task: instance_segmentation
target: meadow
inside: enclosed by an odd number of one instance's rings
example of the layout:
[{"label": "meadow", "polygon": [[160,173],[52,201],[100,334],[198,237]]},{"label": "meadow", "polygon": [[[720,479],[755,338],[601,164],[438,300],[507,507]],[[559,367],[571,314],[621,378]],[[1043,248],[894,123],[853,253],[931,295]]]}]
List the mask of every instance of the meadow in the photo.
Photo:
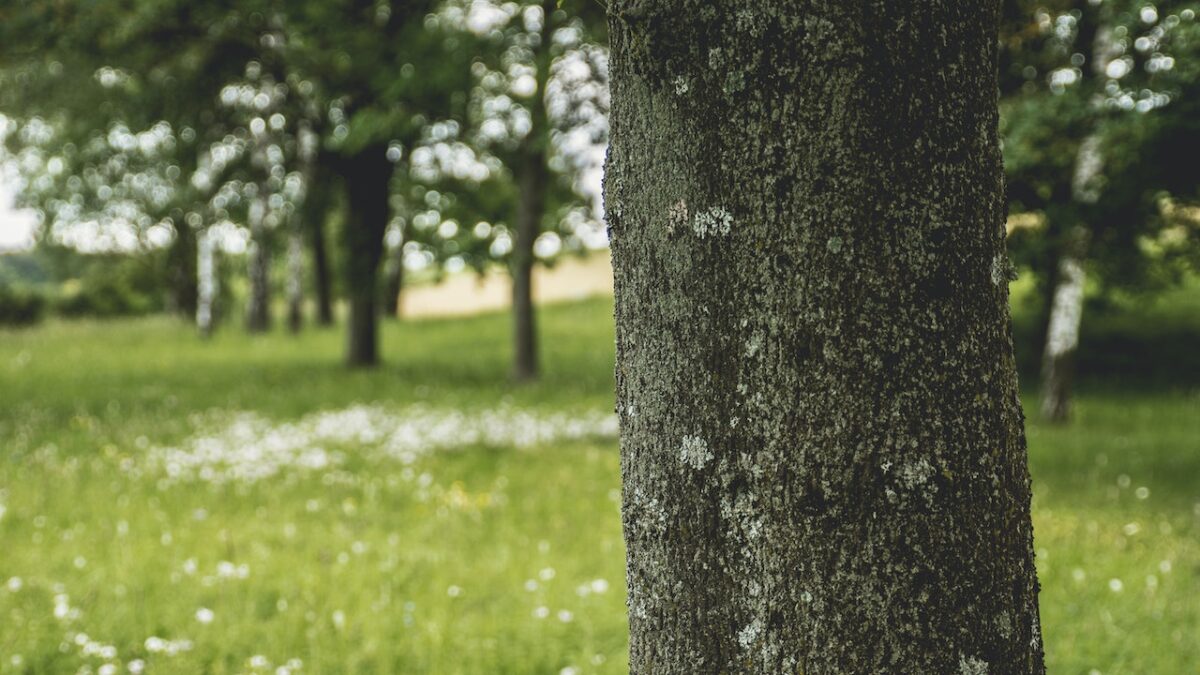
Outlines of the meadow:
[{"label": "meadow", "polygon": [[[386,323],[382,340],[386,363],[376,370],[347,372],[339,364],[342,334],[333,329],[250,337],[231,327],[202,343],[185,323],[160,317],[117,322],[54,321],[33,329],[0,332],[0,673],[624,673],[626,636],[616,428],[612,417],[612,300],[596,299],[546,308],[541,314],[545,378],[534,385],[514,386],[507,379],[509,321],[506,315]],[[1080,358],[1086,368],[1073,425],[1054,429],[1036,421],[1036,390],[1025,391],[1044,635],[1050,672],[1068,674],[1195,673],[1200,662],[1200,382],[1183,352],[1137,341],[1139,332],[1169,341],[1200,335],[1200,306],[1170,302],[1089,325],[1085,343],[1143,345]]]}]

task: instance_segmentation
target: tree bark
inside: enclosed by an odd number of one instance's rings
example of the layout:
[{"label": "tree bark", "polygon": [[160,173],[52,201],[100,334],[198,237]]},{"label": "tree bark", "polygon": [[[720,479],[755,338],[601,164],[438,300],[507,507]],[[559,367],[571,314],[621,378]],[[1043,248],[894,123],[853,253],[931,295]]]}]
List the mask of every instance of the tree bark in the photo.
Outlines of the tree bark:
[{"label": "tree bark", "polygon": [[216,320],[215,309],[216,300],[219,289],[215,250],[215,245],[212,234],[205,228],[197,234],[197,300],[196,317],[197,329],[201,337],[206,338],[210,337],[214,329]]},{"label": "tree bark", "polygon": [[348,308],[346,364],[352,367],[374,366],[379,360],[377,341],[377,271],[384,251],[384,237],[390,213],[389,188],[394,166],[386,157],[387,145],[371,145],[352,156],[340,159],[338,163],[347,197],[347,218],[343,232],[345,251],[345,280]]},{"label": "tree bark", "polygon": [[1009,325],[1003,178],[997,135],[997,2],[916,1],[707,3],[701,0],[611,1],[612,133],[605,187],[616,284],[617,376],[632,673],[1043,673],[1025,438]]},{"label": "tree bark", "polygon": [[553,19],[557,6],[557,0],[544,0],[542,4],[543,18],[538,42],[534,50],[536,88],[529,101],[531,126],[518,151],[518,199],[515,223],[516,234],[511,261],[514,353],[513,378],[518,381],[535,380],[539,374],[539,364],[532,274],[535,261],[534,244],[540,232],[545,209],[548,174],[547,161],[549,134],[547,115],[544,97],[551,61],[550,47],[553,34]]},{"label": "tree bark", "polygon": [[250,203],[248,216],[251,238],[247,254],[248,276],[250,286],[246,312],[246,330],[251,333],[261,333],[270,329],[270,252],[269,231],[266,221],[269,208],[265,184],[259,186],[259,192]]}]

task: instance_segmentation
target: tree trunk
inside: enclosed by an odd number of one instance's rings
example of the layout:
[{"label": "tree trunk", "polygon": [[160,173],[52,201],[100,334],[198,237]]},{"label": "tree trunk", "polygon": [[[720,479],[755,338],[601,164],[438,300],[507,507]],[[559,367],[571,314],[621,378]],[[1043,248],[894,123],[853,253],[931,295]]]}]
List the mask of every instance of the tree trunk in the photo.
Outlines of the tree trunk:
[{"label": "tree trunk", "polygon": [[1048,422],[1065,423],[1070,417],[1071,389],[1074,376],[1074,356],[1078,343],[1083,308],[1085,273],[1078,247],[1072,246],[1061,255],[1043,355],[1042,374],[1042,397],[1041,414]]},{"label": "tree trunk", "polygon": [[389,187],[394,166],[387,158],[385,145],[368,146],[355,155],[341,159],[338,163],[347,197],[347,218],[343,233],[345,249],[345,278],[349,312],[346,363],[353,367],[373,366],[378,362],[376,302],[377,288],[377,271],[384,251],[384,237],[389,217]]},{"label": "tree trunk", "polygon": [[408,240],[408,226],[407,221],[402,228],[402,235],[399,244],[393,248],[387,265],[383,304],[383,314],[390,318],[399,318],[402,310],[401,295],[403,291],[404,275],[404,245]]},{"label": "tree trunk", "polygon": [[611,1],[612,134],[605,189],[616,284],[617,363],[632,673],[1043,673],[1024,431],[1009,326],[1002,170],[997,134],[997,2],[795,3],[779,0],[732,5],[691,0]]},{"label": "tree trunk", "polygon": [[[1079,341],[1084,299],[1085,270],[1083,266],[1089,241],[1089,235],[1084,225],[1077,224],[1067,233],[1059,255],[1042,363],[1042,389],[1041,412],[1043,418],[1052,423],[1066,423],[1070,418],[1075,361],[1074,356]],[[1103,163],[1099,136],[1093,133],[1085,139],[1079,149],[1072,178],[1072,193],[1076,208],[1072,213],[1077,213],[1096,203],[1100,196],[1098,179],[1102,175]]]},{"label": "tree trunk", "polygon": [[329,206],[329,187],[319,182],[327,177],[319,162],[314,169],[314,176],[312,184],[306,187],[307,192],[304,210],[309,232],[312,257],[312,272],[316,305],[316,323],[321,326],[329,326],[333,324],[333,307],[330,268],[326,244],[325,229]]},{"label": "tree trunk", "polygon": [[288,283],[287,287],[288,305],[288,328],[293,334],[298,333],[303,325],[303,288],[305,216],[304,205],[313,187],[319,143],[319,138],[308,121],[301,121],[298,130],[298,147],[297,158],[303,179],[303,183],[289,218],[288,259]]},{"label": "tree trunk", "polygon": [[198,295],[196,261],[198,256],[196,233],[181,217],[174,223],[175,237],[171,243],[167,253],[168,277],[170,285],[167,306],[169,311],[185,316],[194,315],[197,310]]},{"label": "tree trunk", "polygon": [[513,376],[516,381],[528,381],[538,378],[539,366],[532,274],[535,259],[534,244],[540,232],[545,209],[547,178],[547,159],[549,132],[544,96],[551,60],[550,47],[553,31],[553,17],[557,7],[557,0],[544,0],[542,4],[543,16],[539,41],[534,49],[536,88],[530,100],[531,126],[518,151],[518,199],[515,223],[516,233],[511,262],[514,353]]},{"label": "tree trunk", "polygon": [[[1056,271],[1053,296],[1042,361],[1042,387],[1041,414],[1046,421],[1059,424],[1069,421],[1075,365],[1075,352],[1078,345],[1083,310],[1085,275],[1084,267],[1089,237],[1086,227],[1080,221],[1068,232],[1060,253]],[[1072,210],[1077,218],[1079,212],[1087,211],[1099,201],[1104,162],[1100,136],[1094,131],[1084,139],[1079,148],[1072,177]],[[1111,31],[1098,25],[1094,11],[1084,13],[1079,38],[1081,42],[1090,40],[1092,45],[1091,58],[1085,73],[1091,73],[1091,82],[1103,82],[1107,80],[1106,69],[1114,55]]]},{"label": "tree trunk", "polygon": [[197,236],[197,302],[196,317],[197,329],[201,337],[207,338],[211,336],[215,325],[215,305],[218,292],[218,277],[216,265],[215,244],[211,233],[206,229],[199,232]]},{"label": "tree trunk", "polygon": [[270,327],[270,244],[268,240],[269,233],[267,225],[268,201],[265,186],[260,186],[259,192],[250,204],[248,217],[251,234],[251,239],[247,254],[249,283],[250,287],[246,313],[246,328],[248,332],[255,333],[266,332]]},{"label": "tree trunk", "polygon": [[[289,228],[287,265],[288,269],[287,293],[288,297],[288,327],[290,332],[294,334],[299,333],[303,326],[303,251],[304,247],[303,233],[298,223]],[[298,219],[298,214],[291,217]]]}]

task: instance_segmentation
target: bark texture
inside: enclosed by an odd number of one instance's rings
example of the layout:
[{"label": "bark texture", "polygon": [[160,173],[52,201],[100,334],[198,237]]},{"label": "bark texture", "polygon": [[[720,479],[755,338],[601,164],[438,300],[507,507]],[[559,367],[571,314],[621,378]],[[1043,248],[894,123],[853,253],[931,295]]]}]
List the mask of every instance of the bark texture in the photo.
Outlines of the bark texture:
[{"label": "bark texture", "polygon": [[553,20],[558,0],[544,0],[542,4],[543,16],[539,39],[534,51],[536,87],[530,101],[531,126],[518,151],[518,195],[515,243],[511,261],[514,353],[513,378],[519,381],[536,379],[539,373],[539,364],[532,273],[535,261],[534,244],[540,232],[545,211],[548,175],[547,156],[549,137],[548,121],[544,96],[550,68],[550,48],[553,35]]},{"label": "bark texture", "polygon": [[997,134],[996,34],[1000,2],[904,1],[880,3],[672,0],[612,0],[612,133],[605,189],[616,282],[617,363],[632,673],[950,673],[970,675],[1044,672],[1030,516],[1030,484],[1008,315],[1002,171]]},{"label": "bark texture", "polygon": [[389,188],[394,166],[386,157],[387,145],[372,145],[339,162],[347,199],[347,219],[343,230],[345,249],[345,281],[348,307],[346,363],[351,366],[371,366],[378,363],[377,316],[377,273],[384,249],[384,236],[389,218]]}]

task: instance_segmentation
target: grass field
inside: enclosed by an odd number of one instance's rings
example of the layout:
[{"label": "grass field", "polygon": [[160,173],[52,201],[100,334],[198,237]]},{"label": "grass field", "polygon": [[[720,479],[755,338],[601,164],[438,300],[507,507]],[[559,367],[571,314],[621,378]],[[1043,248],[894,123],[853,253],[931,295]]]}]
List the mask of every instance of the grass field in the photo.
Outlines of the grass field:
[{"label": "grass field", "polygon": [[[385,326],[385,365],[374,372],[346,372],[339,367],[341,334],[331,330],[250,338],[230,329],[201,344],[187,326],[162,317],[117,323],[51,323],[33,330],[0,333],[0,673],[624,673],[626,639],[617,452],[612,417],[612,337],[609,299],[553,307],[542,313],[546,378],[537,385],[514,387],[506,382],[508,321],[503,315]],[[1045,641],[1051,673],[1196,673],[1200,658],[1200,387],[1196,381],[1121,387],[1095,377],[1086,381],[1074,426],[1058,429],[1029,426]]]}]

